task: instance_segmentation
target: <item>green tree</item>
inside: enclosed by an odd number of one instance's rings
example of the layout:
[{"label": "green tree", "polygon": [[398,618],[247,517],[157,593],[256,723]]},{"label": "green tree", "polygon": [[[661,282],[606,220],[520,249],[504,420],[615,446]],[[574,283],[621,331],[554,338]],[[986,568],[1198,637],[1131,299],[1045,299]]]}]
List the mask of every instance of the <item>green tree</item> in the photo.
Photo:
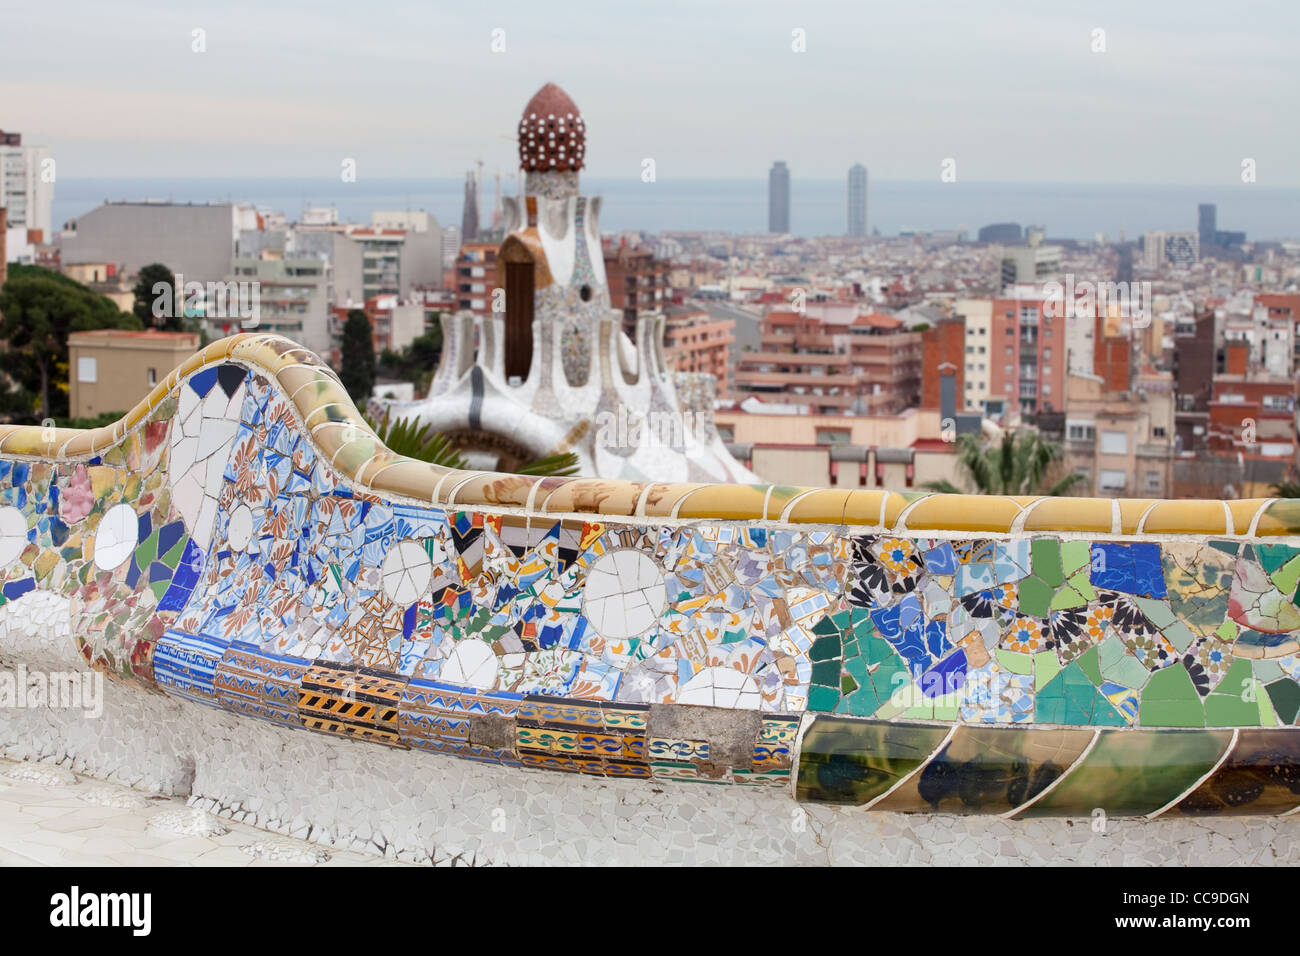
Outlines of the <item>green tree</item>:
[{"label": "green tree", "polygon": [[139,329],[144,326],[133,314],[121,312],[111,300],[95,293],[74,280],[41,267],[17,265],[10,267],[8,278],[0,294],[0,340],[8,344],[3,367],[16,388],[5,396],[6,409],[18,420],[36,421],[68,415],[68,335],[73,332],[108,328]]},{"label": "green tree", "polygon": [[386,378],[413,382],[419,394],[427,389],[429,381],[436,370],[441,353],[442,341],[441,327],[436,325],[400,350],[383,350],[378,361],[378,373]]},{"label": "green tree", "polygon": [[370,321],[365,312],[359,309],[349,310],[342,332],[340,380],[354,403],[363,408],[371,396],[376,376],[376,362]]},{"label": "green tree", "polygon": [[153,304],[157,297],[155,286],[160,282],[175,290],[175,275],[165,264],[155,263],[142,267],[138,275],[138,280],[133,290],[134,300],[133,312],[146,327],[155,327],[168,331],[186,331],[183,305],[184,295],[177,296],[169,315],[156,318],[153,313]]},{"label": "green tree", "polygon": [[1285,480],[1271,486],[1271,494],[1280,498],[1300,498],[1300,481],[1290,480]]},{"label": "green tree", "polygon": [[[985,442],[970,434],[958,436],[958,467],[967,476],[977,493],[992,495],[1033,495],[1064,496],[1085,479],[1082,475],[1070,474],[1050,483],[1054,464],[1061,459],[1060,445],[1042,440],[1036,432],[1018,433],[1006,431],[999,442]],[[947,480],[926,483],[925,488],[944,493],[961,493],[960,489]]]}]

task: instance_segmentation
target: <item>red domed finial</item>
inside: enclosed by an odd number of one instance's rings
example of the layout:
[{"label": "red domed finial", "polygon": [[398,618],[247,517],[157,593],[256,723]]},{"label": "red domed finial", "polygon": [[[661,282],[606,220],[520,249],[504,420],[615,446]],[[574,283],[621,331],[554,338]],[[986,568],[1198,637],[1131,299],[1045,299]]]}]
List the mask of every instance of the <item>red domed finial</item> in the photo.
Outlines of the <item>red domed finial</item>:
[{"label": "red domed finial", "polygon": [[553,83],[547,83],[532,98],[524,109],[518,132],[521,169],[529,172],[576,171],[583,168],[585,157],[585,126],[575,102],[560,88]]}]

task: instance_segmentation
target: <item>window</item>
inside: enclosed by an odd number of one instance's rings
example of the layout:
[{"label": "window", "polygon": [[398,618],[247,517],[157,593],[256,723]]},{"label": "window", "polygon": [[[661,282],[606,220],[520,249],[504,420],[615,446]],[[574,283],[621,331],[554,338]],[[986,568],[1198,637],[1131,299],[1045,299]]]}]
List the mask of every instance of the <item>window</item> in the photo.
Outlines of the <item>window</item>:
[{"label": "window", "polygon": [[1006,346],[1006,355],[1009,357],[1013,356],[1014,350],[1013,346]]},{"label": "window", "polygon": [[1043,357],[1044,361],[1050,361],[1052,357],[1052,351],[1050,347],[1045,347],[1043,350]]},{"label": "window", "polygon": [[816,431],[817,444],[849,444],[851,439],[851,434],[848,429],[818,428]]},{"label": "window", "polygon": [[1103,430],[1101,434],[1100,449],[1101,453],[1111,455],[1122,455],[1127,454],[1127,436],[1126,432]]},{"label": "window", "polygon": [[78,382],[83,383],[97,383],[97,359],[93,357],[80,357],[78,361]]},{"label": "window", "polygon": [[1051,395],[1052,389],[1050,384],[1043,384],[1042,389],[1042,393],[1044,396]]},{"label": "window", "polygon": [[1082,441],[1091,441],[1095,439],[1095,427],[1092,423],[1086,422],[1067,422],[1067,438],[1071,440]]},{"label": "window", "polygon": [[157,376],[155,368],[148,368],[147,375],[148,386],[151,388],[157,384]]},{"label": "window", "polygon": [[1153,494],[1158,495],[1161,491],[1161,476],[1159,471],[1145,471],[1145,489],[1148,494]]},{"label": "window", "polygon": [[1004,372],[1009,375],[1014,373],[1014,366],[1010,364],[1004,365]]},{"label": "window", "polygon": [[1161,426],[1155,426],[1152,431],[1153,437],[1158,438],[1162,438],[1166,437],[1166,429]]},{"label": "window", "polygon": [[1126,484],[1126,472],[1119,470],[1104,470],[1100,471],[1099,480],[1099,488],[1103,491],[1124,491]]}]

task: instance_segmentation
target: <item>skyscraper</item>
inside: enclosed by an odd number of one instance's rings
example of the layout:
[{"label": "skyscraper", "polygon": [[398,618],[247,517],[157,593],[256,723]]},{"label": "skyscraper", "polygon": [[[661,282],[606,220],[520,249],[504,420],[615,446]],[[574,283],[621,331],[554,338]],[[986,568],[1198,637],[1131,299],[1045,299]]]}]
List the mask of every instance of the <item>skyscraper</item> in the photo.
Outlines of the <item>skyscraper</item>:
[{"label": "skyscraper", "polygon": [[473,171],[467,171],[461,229],[461,242],[472,242],[477,239],[479,228],[479,206],[478,185]]},{"label": "skyscraper", "polygon": [[1203,203],[1198,205],[1198,227],[1199,241],[1203,250],[1213,246],[1216,241],[1217,217],[1216,204]]},{"label": "skyscraper", "polygon": [[788,233],[790,218],[790,186],[789,171],[784,161],[776,161],[771,169],[769,176],[769,223],[768,232],[773,233]]},{"label": "skyscraper", "polygon": [[848,186],[847,235],[851,237],[865,237],[867,233],[867,193],[868,175],[867,170],[862,164],[856,164],[848,171]]}]

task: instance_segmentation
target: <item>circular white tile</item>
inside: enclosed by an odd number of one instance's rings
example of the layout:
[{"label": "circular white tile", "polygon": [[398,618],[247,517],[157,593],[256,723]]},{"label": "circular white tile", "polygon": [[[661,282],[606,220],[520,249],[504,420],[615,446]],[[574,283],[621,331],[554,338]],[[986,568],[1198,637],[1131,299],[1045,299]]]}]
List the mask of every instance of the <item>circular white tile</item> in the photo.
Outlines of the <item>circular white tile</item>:
[{"label": "circular white tile", "polygon": [[398,605],[408,605],[416,600],[427,591],[432,581],[433,569],[428,555],[420,543],[410,540],[398,543],[385,557],[381,567],[382,586],[386,594]]},{"label": "circular white tile", "polygon": [[129,558],[138,543],[139,519],[132,506],[125,504],[118,504],[105,513],[98,526],[95,539],[94,562],[99,569],[108,571],[117,568]]},{"label": "circular white tile", "polygon": [[640,635],[656,624],[666,604],[666,596],[663,573],[649,556],[639,551],[629,549],[611,552],[599,558],[589,571],[584,589],[584,614],[599,634],[605,637],[619,639]]},{"label": "circular white tile", "polygon": [[472,638],[467,638],[459,643],[445,661],[439,674],[439,680],[451,683],[467,685],[480,689],[489,689],[495,686],[499,669],[499,661],[491,647],[483,641]]},{"label": "circular white tile", "polygon": [[27,535],[28,528],[26,519],[21,510],[13,506],[0,507],[0,567],[7,565],[18,557],[25,549],[28,542]]},{"label": "circular white tile", "polygon": [[246,505],[240,505],[231,512],[227,530],[227,540],[230,547],[236,551],[243,551],[251,539],[253,531],[253,517],[251,509]]}]

